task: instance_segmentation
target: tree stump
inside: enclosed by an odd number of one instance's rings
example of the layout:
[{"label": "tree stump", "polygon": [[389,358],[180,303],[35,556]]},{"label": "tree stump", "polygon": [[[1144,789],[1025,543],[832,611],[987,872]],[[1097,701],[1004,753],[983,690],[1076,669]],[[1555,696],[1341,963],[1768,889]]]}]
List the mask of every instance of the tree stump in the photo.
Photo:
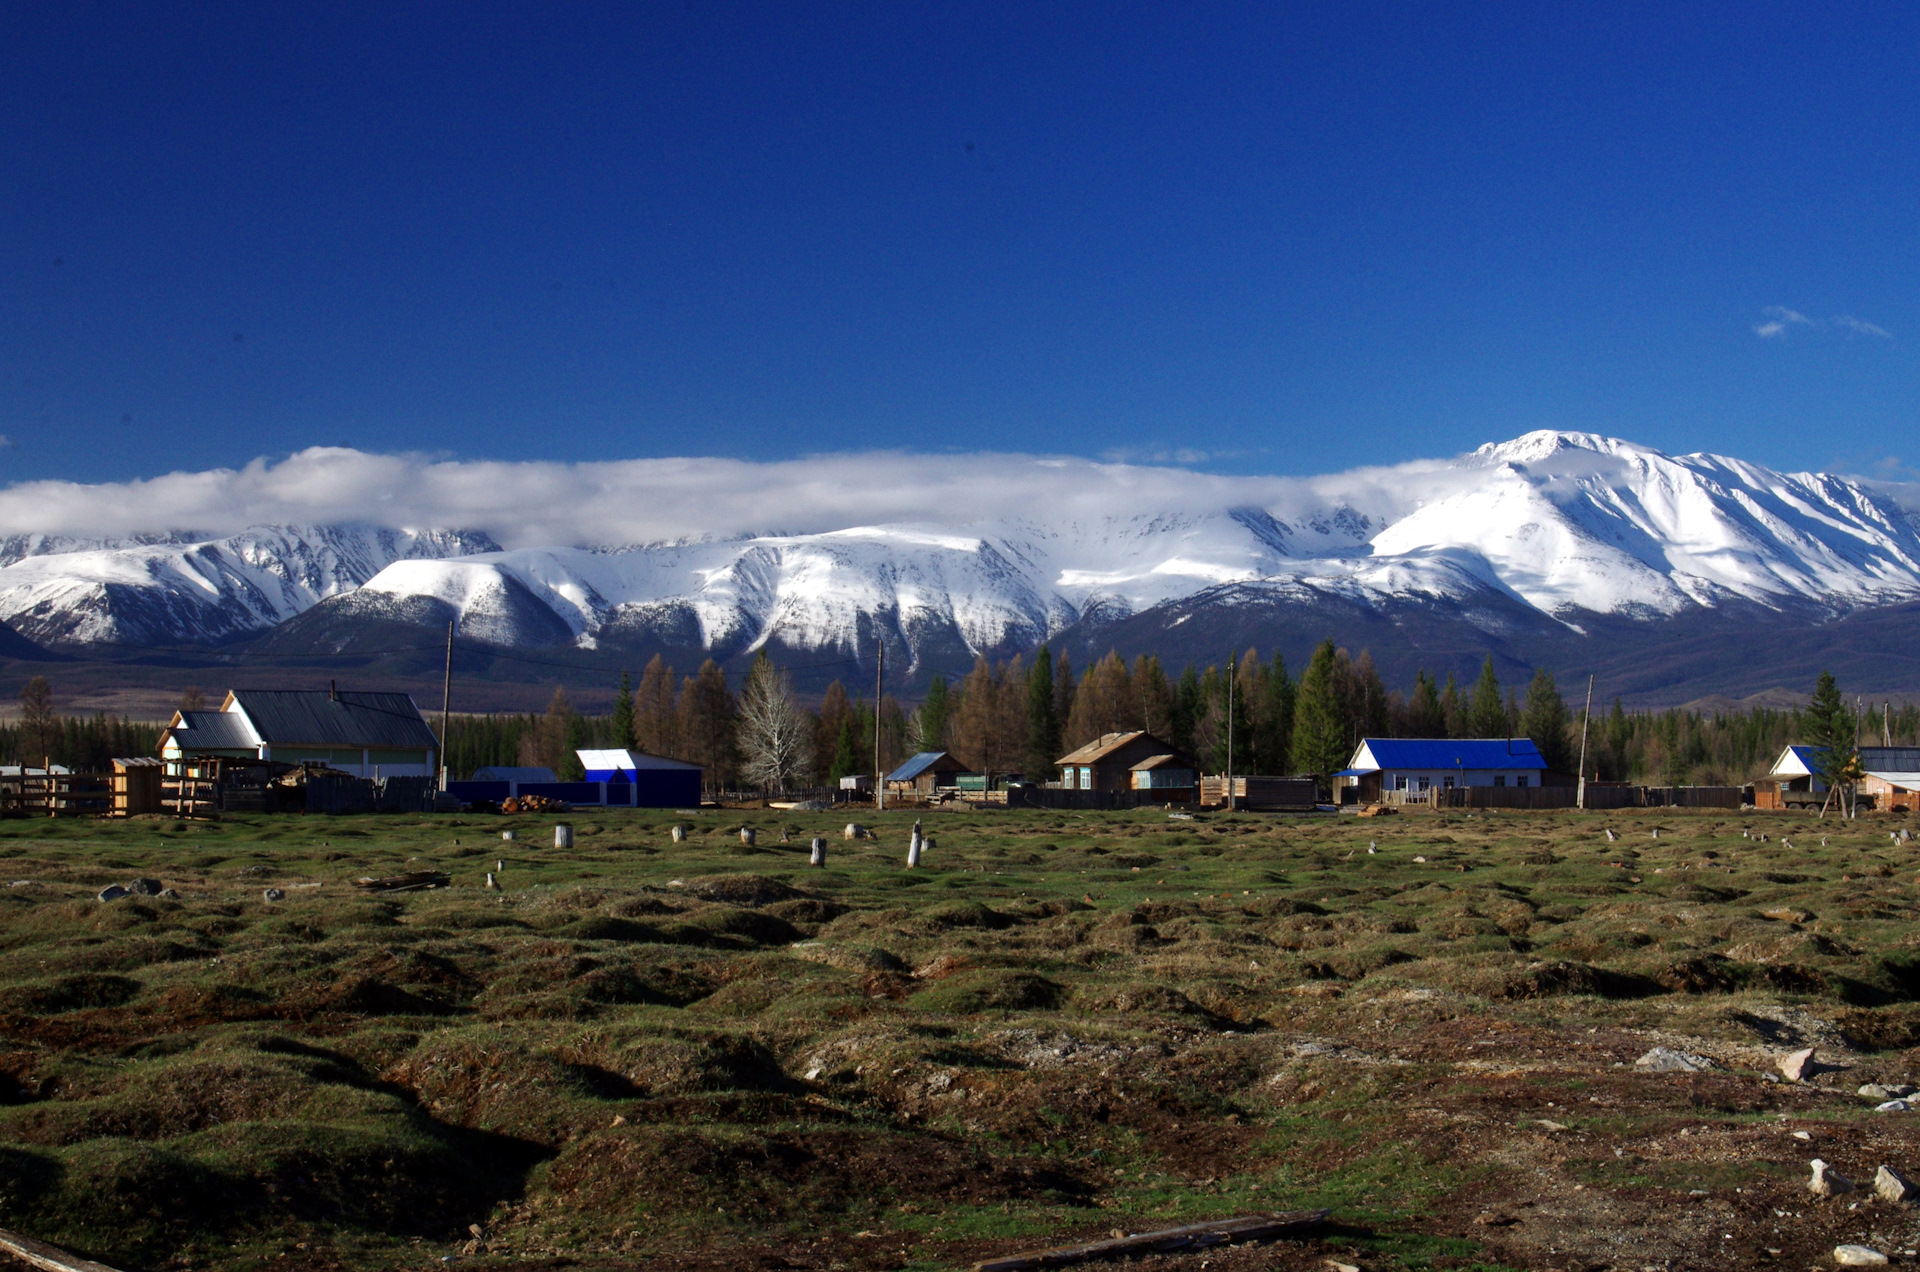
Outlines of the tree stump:
[{"label": "tree stump", "polygon": [[558,849],[572,849],[574,841],[573,828],[567,824],[557,824],[554,828],[554,846]]},{"label": "tree stump", "polygon": [[824,837],[817,836],[812,838],[810,848],[810,867],[824,867],[826,862],[826,841]]},{"label": "tree stump", "polygon": [[751,827],[742,827],[739,832],[740,843],[744,846],[754,846],[757,838],[757,831]]},{"label": "tree stump", "polygon": [[675,843],[683,843],[687,840],[688,830],[684,825],[676,824],[671,829],[671,840]]}]

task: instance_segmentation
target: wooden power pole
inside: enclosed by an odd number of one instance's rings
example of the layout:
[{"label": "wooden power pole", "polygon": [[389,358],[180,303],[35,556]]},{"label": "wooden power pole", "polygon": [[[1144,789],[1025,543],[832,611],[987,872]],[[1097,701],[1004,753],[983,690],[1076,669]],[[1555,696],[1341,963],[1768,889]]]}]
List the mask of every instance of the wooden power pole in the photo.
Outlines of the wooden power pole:
[{"label": "wooden power pole", "polygon": [[884,639],[880,635],[876,625],[876,682],[874,712],[874,750],[876,811],[884,811],[884,771],[882,765],[881,706],[884,660]]},{"label": "wooden power pole", "polygon": [[1235,730],[1234,725],[1235,683],[1237,667],[1234,652],[1230,651],[1227,670],[1228,688],[1226,775],[1225,805],[1228,812],[1235,810],[1233,739]]},{"label": "wooden power pole", "polygon": [[451,661],[455,623],[450,619],[448,626],[443,683],[442,729],[440,739],[441,759],[439,787],[443,792],[446,788],[450,771],[447,754],[450,711]]},{"label": "wooden power pole", "polygon": [[1590,673],[1589,686],[1583,711],[1583,722],[1577,786],[1576,807],[1585,810],[1586,762],[1592,698],[1595,677]]}]

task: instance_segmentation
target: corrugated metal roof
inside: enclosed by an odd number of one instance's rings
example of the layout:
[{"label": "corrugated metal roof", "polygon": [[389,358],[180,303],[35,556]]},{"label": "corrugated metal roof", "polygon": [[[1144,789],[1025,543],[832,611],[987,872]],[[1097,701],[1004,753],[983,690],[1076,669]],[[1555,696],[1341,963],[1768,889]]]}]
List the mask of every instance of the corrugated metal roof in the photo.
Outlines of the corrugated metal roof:
[{"label": "corrugated metal roof", "polygon": [[1145,731],[1128,731],[1105,734],[1055,761],[1056,766],[1073,765],[1088,765],[1096,763],[1110,753],[1145,735]]},{"label": "corrugated metal roof", "polygon": [[212,711],[181,711],[181,720],[167,731],[182,750],[256,750],[261,740],[249,726],[247,719],[228,712]]},{"label": "corrugated metal roof", "polygon": [[[1361,747],[1369,753],[1378,769],[1407,770],[1543,770],[1548,766],[1530,738],[1517,737],[1510,739],[1365,739]],[[1351,768],[1364,772],[1362,755],[1357,748]]]},{"label": "corrugated metal roof", "polygon": [[1867,746],[1859,748],[1859,755],[1863,765],[1867,770],[1877,772],[1887,771],[1909,773],[1920,771],[1920,748]]},{"label": "corrugated metal roof", "polygon": [[1881,770],[1867,769],[1867,775],[1887,782],[1892,785],[1911,790],[1920,788],[1920,770]]},{"label": "corrugated metal roof", "polygon": [[305,745],[373,748],[438,748],[438,741],[408,693],[360,692],[233,690],[232,697],[268,745]]},{"label": "corrugated metal roof", "polygon": [[1164,767],[1191,767],[1190,763],[1175,754],[1165,753],[1152,756],[1133,765],[1130,771],[1149,771]]},{"label": "corrugated metal roof", "polygon": [[[887,775],[886,780],[896,782],[912,781],[944,759],[951,759],[950,753],[944,750],[937,751],[923,751],[911,757],[895,770]],[[949,767],[957,771],[965,768],[955,760]]]},{"label": "corrugated metal roof", "polygon": [[654,755],[637,750],[619,749],[582,749],[575,752],[588,774],[596,772],[655,770],[701,770],[701,765]]}]

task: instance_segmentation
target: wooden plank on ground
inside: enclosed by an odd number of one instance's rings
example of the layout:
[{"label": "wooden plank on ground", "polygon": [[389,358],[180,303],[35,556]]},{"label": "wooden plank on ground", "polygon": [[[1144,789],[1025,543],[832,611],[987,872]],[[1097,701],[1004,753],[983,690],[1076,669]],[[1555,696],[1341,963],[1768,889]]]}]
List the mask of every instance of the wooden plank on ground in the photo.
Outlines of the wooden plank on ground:
[{"label": "wooden plank on ground", "polygon": [[1070,1246],[1027,1252],[974,1263],[974,1272],[1021,1272],[1150,1253],[1173,1253],[1195,1251],[1236,1242],[1266,1240],[1307,1231],[1325,1222],[1331,1212],[1325,1209],[1247,1215]]},{"label": "wooden plank on ground", "polygon": [[109,1266],[73,1255],[54,1247],[0,1228],[0,1249],[29,1264],[49,1272],[118,1272]]}]

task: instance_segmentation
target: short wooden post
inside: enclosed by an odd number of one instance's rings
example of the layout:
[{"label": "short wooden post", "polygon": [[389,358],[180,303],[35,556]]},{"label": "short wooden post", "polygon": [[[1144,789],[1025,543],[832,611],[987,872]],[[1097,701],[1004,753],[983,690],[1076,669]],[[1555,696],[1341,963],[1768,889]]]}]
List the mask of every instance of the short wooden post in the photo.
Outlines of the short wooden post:
[{"label": "short wooden post", "polygon": [[684,825],[676,824],[671,829],[671,840],[675,843],[683,843],[687,840],[688,828]]},{"label": "short wooden post", "polygon": [[558,849],[569,849],[573,847],[574,838],[573,829],[569,824],[557,824],[554,828],[554,846]]},{"label": "short wooden post", "polygon": [[738,833],[742,845],[751,847],[755,844],[757,835],[755,828],[743,826]]},{"label": "short wooden post", "polygon": [[824,837],[817,836],[812,838],[810,848],[810,866],[818,868],[824,867],[826,862],[826,841]]}]

